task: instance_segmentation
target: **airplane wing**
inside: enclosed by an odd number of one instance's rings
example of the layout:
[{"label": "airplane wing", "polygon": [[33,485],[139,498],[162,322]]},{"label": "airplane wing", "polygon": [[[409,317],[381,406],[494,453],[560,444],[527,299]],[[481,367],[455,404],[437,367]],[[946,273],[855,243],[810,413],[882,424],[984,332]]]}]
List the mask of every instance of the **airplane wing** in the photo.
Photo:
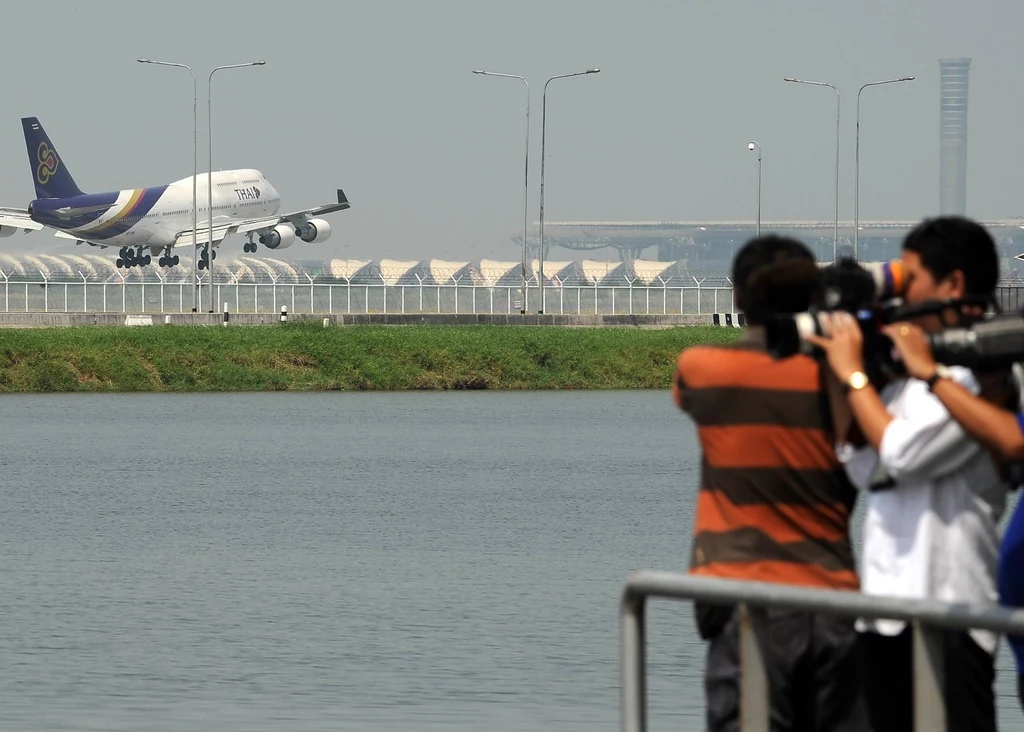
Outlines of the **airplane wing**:
[{"label": "airplane wing", "polygon": [[44,226],[37,222],[33,221],[26,210],[0,207],[0,226],[21,230],[24,232],[41,230]]},{"label": "airplane wing", "polygon": [[[268,231],[279,224],[287,222],[295,226],[300,226],[316,217],[350,208],[350,204],[342,189],[337,189],[337,203],[327,204],[278,216],[231,221],[215,223],[213,227],[213,246],[217,247],[228,235]],[[195,242],[201,246],[210,241],[209,226],[197,225]],[[177,235],[174,246],[190,246],[192,242],[192,229],[186,229]]]}]

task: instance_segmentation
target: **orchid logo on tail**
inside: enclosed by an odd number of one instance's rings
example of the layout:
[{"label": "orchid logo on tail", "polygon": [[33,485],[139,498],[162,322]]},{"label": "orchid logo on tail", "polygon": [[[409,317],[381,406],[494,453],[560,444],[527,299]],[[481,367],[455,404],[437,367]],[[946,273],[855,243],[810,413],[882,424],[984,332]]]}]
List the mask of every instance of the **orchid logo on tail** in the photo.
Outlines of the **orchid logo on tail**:
[{"label": "orchid logo on tail", "polygon": [[46,142],[41,142],[38,148],[38,155],[37,178],[39,183],[45,185],[56,172],[59,164],[58,158],[55,153]]}]

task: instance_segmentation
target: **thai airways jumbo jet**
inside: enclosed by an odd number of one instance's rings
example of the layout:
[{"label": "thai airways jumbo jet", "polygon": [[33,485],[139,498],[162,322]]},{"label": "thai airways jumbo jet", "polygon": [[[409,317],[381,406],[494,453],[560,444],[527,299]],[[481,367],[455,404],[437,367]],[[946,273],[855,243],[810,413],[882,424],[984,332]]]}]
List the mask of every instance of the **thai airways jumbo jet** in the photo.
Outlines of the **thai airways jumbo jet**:
[{"label": "thai airways jumbo jet", "polygon": [[[149,266],[152,254],[159,254],[160,267],[177,266],[180,257],[171,253],[174,247],[193,244],[193,179],[188,177],[166,185],[87,195],[80,190],[36,117],[22,119],[36,196],[26,209],[0,208],[0,238],[46,227],[56,230],[56,236],[103,248],[120,247],[117,267]],[[272,250],[287,249],[298,239],[311,243],[323,242],[331,236],[331,225],[320,216],[351,207],[341,188],[337,190],[337,202],[279,216],[280,195],[260,171],[251,169],[213,171],[213,250],[230,234],[245,234],[244,252],[257,252],[258,243]],[[207,175],[201,173],[196,179],[198,206],[195,243],[203,245],[199,269],[209,267],[208,190]]]}]

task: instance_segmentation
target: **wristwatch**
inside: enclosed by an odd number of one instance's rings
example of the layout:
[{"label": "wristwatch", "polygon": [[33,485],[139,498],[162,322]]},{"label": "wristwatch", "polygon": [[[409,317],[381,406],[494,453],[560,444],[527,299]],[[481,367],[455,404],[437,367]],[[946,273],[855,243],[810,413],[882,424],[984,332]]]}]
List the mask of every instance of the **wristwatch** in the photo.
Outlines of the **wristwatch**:
[{"label": "wristwatch", "polygon": [[855,391],[862,389],[869,385],[870,381],[866,374],[861,371],[854,371],[847,379],[844,385],[846,392]]},{"label": "wristwatch", "polygon": [[937,382],[941,379],[948,379],[952,378],[951,370],[945,364],[937,364],[933,373],[926,381],[929,391],[933,390]]}]

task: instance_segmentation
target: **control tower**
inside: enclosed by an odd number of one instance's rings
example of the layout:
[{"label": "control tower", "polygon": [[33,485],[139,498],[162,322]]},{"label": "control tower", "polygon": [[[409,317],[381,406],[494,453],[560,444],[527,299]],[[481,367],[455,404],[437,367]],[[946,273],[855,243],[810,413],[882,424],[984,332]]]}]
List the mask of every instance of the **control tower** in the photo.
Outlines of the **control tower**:
[{"label": "control tower", "polygon": [[966,215],[967,157],[968,78],[971,58],[945,58],[939,60],[940,70],[940,153],[939,210],[942,215]]}]

